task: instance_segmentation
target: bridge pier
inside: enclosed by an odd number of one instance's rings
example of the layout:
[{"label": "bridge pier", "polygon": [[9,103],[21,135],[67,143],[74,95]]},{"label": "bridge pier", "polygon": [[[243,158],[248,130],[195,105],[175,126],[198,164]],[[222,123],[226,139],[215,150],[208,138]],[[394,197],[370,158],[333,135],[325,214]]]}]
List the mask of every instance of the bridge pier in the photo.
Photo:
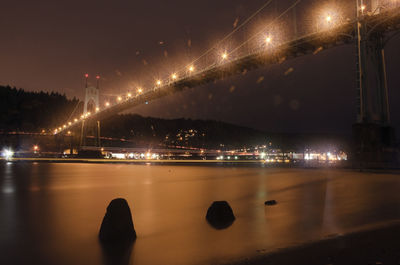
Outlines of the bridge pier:
[{"label": "bridge pier", "polygon": [[[91,122],[87,122],[83,121],[82,124],[81,128],[80,141],[80,147],[85,146],[90,146],[101,147],[100,132],[101,128],[100,125],[100,121]],[[93,136],[93,141],[89,142],[88,141],[88,136]]]},{"label": "bridge pier", "polygon": [[396,142],[394,128],[390,126],[390,117],[388,97],[388,93],[384,47],[385,43],[385,37],[382,33],[374,31],[374,27],[369,26],[364,15],[358,14],[358,21],[356,26],[357,34],[357,94],[356,98],[357,104],[357,123],[353,125],[353,144],[354,142],[353,159],[360,165],[366,166],[381,167],[397,163],[398,152],[395,146]]}]

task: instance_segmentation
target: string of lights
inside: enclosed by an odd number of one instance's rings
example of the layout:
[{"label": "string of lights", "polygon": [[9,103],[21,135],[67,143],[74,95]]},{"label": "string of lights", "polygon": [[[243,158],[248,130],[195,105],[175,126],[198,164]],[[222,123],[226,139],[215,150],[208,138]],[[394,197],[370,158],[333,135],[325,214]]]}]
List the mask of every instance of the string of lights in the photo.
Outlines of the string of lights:
[{"label": "string of lights", "polygon": [[[156,80],[154,86],[149,86],[149,88],[138,87],[134,93],[130,92],[117,96],[115,102],[106,101],[103,108],[97,107],[94,111],[95,113],[89,112],[83,113],[79,118],[75,118],[54,129],[54,134],[58,134],[69,129],[76,124],[93,116],[99,114],[103,111],[108,111],[112,108],[116,108],[121,104],[125,104],[143,97],[147,97],[153,93],[176,84],[192,78],[201,78],[202,74],[213,69],[221,68],[228,64],[233,64],[240,61],[243,57],[262,52],[271,47],[276,50],[283,49],[291,41],[299,39],[298,46],[305,35],[299,38],[295,37],[286,42],[282,42],[276,37],[279,33],[274,32],[270,29],[291,10],[299,4],[301,0],[296,1],[277,16],[261,29],[234,48],[229,51],[225,50],[218,54],[218,56],[214,55],[214,61],[202,67],[198,61],[202,58],[208,55],[218,48],[222,42],[226,40],[230,37],[246,24],[273,1],[269,0],[259,9],[234,30],[228,34],[214,46],[180,70],[163,79]],[[316,31],[313,36],[318,36],[318,33],[333,32],[341,26],[346,24],[351,25],[354,21],[345,21],[337,10],[324,10],[318,19]],[[357,0],[358,14],[362,16],[375,16],[378,10],[387,10],[391,8],[399,7],[400,0],[392,0],[384,1],[382,6],[377,7],[373,10],[368,11],[362,0]],[[257,43],[258,48],[246,52],[241,54],[237,52],[248,43]],[[101,78],[96,76],[97,81]],[[237,56],[232,56],[235,52]],[[84,77],[88,78],[87,73]]]}]

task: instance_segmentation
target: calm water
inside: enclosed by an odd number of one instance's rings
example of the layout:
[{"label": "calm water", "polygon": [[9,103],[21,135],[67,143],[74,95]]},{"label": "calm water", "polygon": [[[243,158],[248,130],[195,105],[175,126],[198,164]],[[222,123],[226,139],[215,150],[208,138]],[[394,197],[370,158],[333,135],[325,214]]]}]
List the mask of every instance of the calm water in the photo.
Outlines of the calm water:
[{"label": "calm water", "polygon": [[[116,264],[106,258],[97,238],[98,230],[108,204],[113,198],[120,197],[126,198],[131,208],[134,223],[138,238],[132,248],[127,264],[143,265],[150,264],[217,264],[275,249],[357,229],[361,227],[386,221],[400,219],[400,175],[390,174],[361,173],[348,170],[322,170],[272,169],[257,167],[174,166],[135,165],[21,163],[0,163],[0,264],[54,264],[61,265]],[[215,200],[227,200],[231,204],[237,219],[227,230],[214,230],[205,220],[206,209]],[[263,202],[268,199],[278,200],[278,205],[266,208]]]}]

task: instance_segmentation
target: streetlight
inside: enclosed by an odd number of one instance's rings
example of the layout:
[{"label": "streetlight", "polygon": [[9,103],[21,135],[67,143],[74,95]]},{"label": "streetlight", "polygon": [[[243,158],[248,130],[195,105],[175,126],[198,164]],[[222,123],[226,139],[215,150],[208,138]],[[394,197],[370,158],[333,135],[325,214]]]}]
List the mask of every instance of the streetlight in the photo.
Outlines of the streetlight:
[{"label": "streetlight", "polygon": [[326,16],[326,20],[329,24],[332,20],[332,17],[329,15]]},{"label": "streetlight", "polygon": [[360,8],[362,16],[363,15],[366,8],[366,5],[362,4],[361,4]]},{"label": "streetlight", "polygon": [[332,29],[340,24],[342,20],[341,18],[341,14],[334,8],[330,8],[322,11],[318,19],[317,24],[317,31],[322,30],[332,30]]}]

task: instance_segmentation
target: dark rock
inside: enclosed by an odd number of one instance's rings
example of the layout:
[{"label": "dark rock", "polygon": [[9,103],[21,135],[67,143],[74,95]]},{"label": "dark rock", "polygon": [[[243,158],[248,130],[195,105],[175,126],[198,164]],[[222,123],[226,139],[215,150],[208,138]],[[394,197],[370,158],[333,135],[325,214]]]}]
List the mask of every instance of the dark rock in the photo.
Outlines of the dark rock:
[{"label": "dark rock", "polygon": [[100,240],[104,243],[124,243],[131,242],[136,239],[136,233],[134,229],[131,213],[130,209],[126,200],[121,198],[118,198],[111,201],[107,208],[107,210],[102,222],[100,230],[99,235]]},{"label": "dark rock", "polygon": [[131,242],[116,243],[112,243],[108,242],[104,243],[102,241],[101,245],[102,249],[103,265],[129,265],[134,243],[134,241],[129,241]]},{"label": "dark rock", "polygon": [[216,201],[212,203],[207,212],[206,218],[209,224],[215,228],[218,229],[223,229],[228,227],[234,222],[235,218],[232,209],[229,204],[225,201]]},{"label": "dark rock", "polygon": [[276,205],[277,203],[277,201],[275,200],[267,200],[269,201],[265,201],[265,205],[270,206]]}]

